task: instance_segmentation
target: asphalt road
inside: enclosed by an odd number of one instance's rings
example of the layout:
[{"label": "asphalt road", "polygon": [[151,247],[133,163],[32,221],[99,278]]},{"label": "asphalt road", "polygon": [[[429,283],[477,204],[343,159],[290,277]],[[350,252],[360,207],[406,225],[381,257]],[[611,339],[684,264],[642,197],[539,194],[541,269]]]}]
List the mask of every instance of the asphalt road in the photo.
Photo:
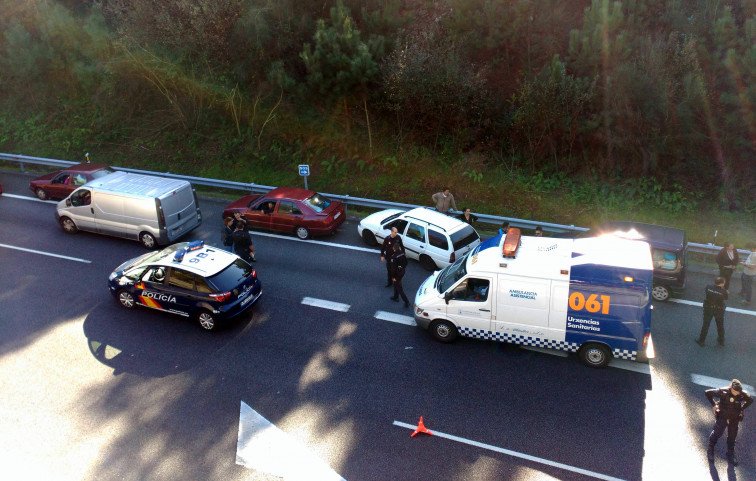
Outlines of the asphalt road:
[{"label": "asphalt road", "polygon": [[[735,377],[752,386],[756,384],[756,365],[752,340],[756,338],[756,311],[727,312],[727,348],[699,347],[692,341],[700,327],[701,307],[671,302],[654,305],[652,331],[657,357],[650,364],[616,363],[604,370],[586,369],[574,355],[564,357],[497,343],[462,339],[450,345],[440,344],[419,328],[384,320],[388,314],[411,317],[411,311],[390,300],[377,250],[364,247],[351,220],[334,236],[303,242],[287,236],[253,234],[264,295],[251,312],[217,333],[206,333],[190,320],[147,310],[126,311],[108,294],[107,275],[122,261],[145,252],[136,242],[84,233],[67,236],[53,220],[54,205],[32,200],[26,175],[1,173],[4,195],[0,199],[0,461],[4,479],[265,480],[278,478],[237,459],[242,401],[286,434],[281,456],[293,467],[308,462],[296,448],[305,448],[345,479],[354,480],[709,479],[756,480],[756,407],[746,414],[738,444],[741,466],[727,468],[722,438],[713,468],[705,460],[705,445],[714,418],[702,392],[711,384]],[[218,244],[223,202],[201,199],[204,224],[187,237]],[[686,298],[695,302],[710,276],[705,270],[691,275]],[[429,274],[412,261],[404,285],[410,295]],[[409,436],[421,416],[434,435]],[[305,304],[329,301],[349,306],[346,312]]]}]

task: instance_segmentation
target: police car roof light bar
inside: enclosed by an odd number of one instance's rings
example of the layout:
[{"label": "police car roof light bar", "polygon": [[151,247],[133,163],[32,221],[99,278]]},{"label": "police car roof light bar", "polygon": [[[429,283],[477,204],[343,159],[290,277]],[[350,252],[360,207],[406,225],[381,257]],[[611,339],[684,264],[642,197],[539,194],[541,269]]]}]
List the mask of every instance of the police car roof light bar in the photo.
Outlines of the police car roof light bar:
[{"label": "police car roof light bar", "polygon": [[189,252],[200,249],[204,246],[204,240],[197,240],[189,243],[181,249],[176,252],[173,259],[173,262],[178,262],[178,263],[182,262],[184,257],[187,252]]},{"label": "police car roof light bar", "polygon": [[502,251],[503,257],[515,258],[515,257],[520,244],[521,233],[519,228],[509,228],[507,233],[503,244]]}]

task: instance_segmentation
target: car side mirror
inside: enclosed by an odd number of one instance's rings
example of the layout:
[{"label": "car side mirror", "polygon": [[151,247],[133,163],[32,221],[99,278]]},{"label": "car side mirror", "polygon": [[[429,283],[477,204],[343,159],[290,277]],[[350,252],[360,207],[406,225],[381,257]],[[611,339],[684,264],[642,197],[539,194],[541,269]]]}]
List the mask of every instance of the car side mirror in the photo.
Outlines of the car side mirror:
[{"label": "car side mirror", "polygon": [[448,305],[450,300],[454,297],[453,296],[451,292],[445,292],[444,295],[444,299],[446,304]]}]

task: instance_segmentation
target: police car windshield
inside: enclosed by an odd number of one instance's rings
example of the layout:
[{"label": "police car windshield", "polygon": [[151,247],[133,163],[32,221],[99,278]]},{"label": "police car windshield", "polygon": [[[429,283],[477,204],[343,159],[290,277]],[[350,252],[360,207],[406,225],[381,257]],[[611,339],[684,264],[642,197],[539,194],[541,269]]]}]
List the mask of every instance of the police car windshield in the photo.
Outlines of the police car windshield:
[{"label": "police car windshield", "polygon": [[317,212],[321,212],[327,208],[331,204],[330,200],[320,194],[317,193],[305,200],[304,202],[312,208]]},{"label": "police car windshield", "polygon": [[241,259],[236,259],[234,262],[214,276],[207,278],[207,281],[219,292],[230,291],[238,287],[252,272],[252,267],[247,263]]},{"label": "police car windshield", "polygon": [[438,292],[442,293],[446,291],[456,283],[460,279],[466,275],[466,261],[468,256],[465,256],[440,272],[438,279]]}]

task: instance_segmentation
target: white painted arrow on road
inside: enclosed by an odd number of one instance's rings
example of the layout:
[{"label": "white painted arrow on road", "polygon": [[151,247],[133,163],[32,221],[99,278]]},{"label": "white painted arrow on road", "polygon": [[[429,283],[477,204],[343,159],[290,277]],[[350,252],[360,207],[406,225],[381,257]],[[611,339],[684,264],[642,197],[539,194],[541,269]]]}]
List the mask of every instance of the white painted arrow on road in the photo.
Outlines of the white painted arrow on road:
[{"label": "white painted arrow on road", "polygon": [[271,423],[256,411],[242,401],[241,404],[237,448],[236,463],[271,475],[280,477],[288,481],[345,481],[343,478],[296,439],[291,437]]}]

